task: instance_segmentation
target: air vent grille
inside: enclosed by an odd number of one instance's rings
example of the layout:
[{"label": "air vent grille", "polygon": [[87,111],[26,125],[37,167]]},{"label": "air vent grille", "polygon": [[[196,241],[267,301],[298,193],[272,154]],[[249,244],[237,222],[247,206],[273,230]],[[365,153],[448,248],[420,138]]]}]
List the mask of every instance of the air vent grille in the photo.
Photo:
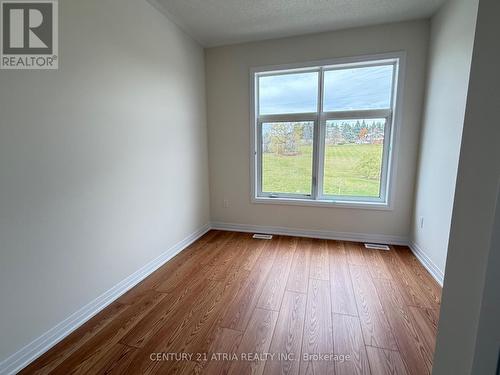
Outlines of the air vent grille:
[{"label": "air vent grille", "polygon": [[274,237],[272,235],[266,234],[254,234],[253,237],[255,239],[259,239],[270,240]]},{"label": "air vent grille", "polygon": [[366,243],[364,244],[365,248],[369,249],[384,250],[390,250],[389,246],[384,244]]}]

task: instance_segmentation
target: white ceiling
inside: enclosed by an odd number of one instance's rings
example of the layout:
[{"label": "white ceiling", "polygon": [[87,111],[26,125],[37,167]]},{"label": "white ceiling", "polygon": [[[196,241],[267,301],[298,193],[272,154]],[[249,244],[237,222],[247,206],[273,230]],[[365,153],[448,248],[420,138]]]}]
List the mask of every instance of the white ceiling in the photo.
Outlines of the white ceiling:
[{"label": "white ceiling", "polygon": [[339,29],[430,17],[446,0],[148,0],[174,22],[204,46],[213,46],[296,35]]}]

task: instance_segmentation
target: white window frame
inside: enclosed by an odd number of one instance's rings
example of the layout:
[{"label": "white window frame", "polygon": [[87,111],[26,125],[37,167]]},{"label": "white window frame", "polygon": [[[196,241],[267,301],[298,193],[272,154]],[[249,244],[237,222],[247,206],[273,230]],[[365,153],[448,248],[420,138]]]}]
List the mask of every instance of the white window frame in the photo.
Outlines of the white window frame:
[{"label": "white window frame", "polygon": [[[251,166],[250,170],[251,184],[251,202],[258,203],[316,206],[335,206],[349,208],[392,210],[392,205],[395,186],[394,186],[399,140],[399,130],[401,119],[401,110],[403,95],[403,88],[406,52],[394,52],[391,53],[316,61],[301,63],[250,68],[250,106],[251,132],[250,136]],[[342,119],[369,119],[372,118],[386,118],[384,133],[384,144],[381,176],[380,197],[331,196],[323,194],[323,170],[326,121]],[[313,150],[312,183],[310,195],[280,193],[276,194],[262,192],[262,133],[260,129],[264,122],[287,122],[310,121],[314,123],[313,140]],[[323,112],[323,90],[324,72],[345,68],[374,66],[394,64],[391,103],[391,109],[343,111]],[[263,76],[318,71],[318,106],[317,111],[309,113],[299,113],[258,116],[258,78]]]}]

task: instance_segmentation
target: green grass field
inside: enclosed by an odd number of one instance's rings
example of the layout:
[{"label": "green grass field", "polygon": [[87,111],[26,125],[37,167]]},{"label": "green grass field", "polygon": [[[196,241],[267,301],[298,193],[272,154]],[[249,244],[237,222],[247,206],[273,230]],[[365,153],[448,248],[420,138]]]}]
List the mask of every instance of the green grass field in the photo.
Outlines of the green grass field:
[{"label": "green grass field", "polygon": [[[382,156],[382,144],[346,144],[344,145],[327,145],[325,153],[324,193],[330,195],[345,195],[375,197],[379,197],[380,183],[379,179]],[[265,153],[263,157],[263,192],[311,194],[312,146],[302,146],[298,155],[292,156],[283,156],[272,153]]]}]

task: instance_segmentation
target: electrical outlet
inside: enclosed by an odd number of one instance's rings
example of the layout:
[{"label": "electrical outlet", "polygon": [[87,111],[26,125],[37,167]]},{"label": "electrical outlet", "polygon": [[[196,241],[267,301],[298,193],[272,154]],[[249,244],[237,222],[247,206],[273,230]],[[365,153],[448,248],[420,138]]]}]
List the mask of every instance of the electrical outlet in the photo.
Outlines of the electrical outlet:
[{"label": "electrical outlet", "polygon": [[420,229],[423,229],[424,225],[424,218],[422,215],[419,219],[419,225]]},{"label": "electrical outlet", "polygon": [[228,199],[224,199],[223,202],[223,206],[224,208],[228,208],[229,206],[229,201]]}]

